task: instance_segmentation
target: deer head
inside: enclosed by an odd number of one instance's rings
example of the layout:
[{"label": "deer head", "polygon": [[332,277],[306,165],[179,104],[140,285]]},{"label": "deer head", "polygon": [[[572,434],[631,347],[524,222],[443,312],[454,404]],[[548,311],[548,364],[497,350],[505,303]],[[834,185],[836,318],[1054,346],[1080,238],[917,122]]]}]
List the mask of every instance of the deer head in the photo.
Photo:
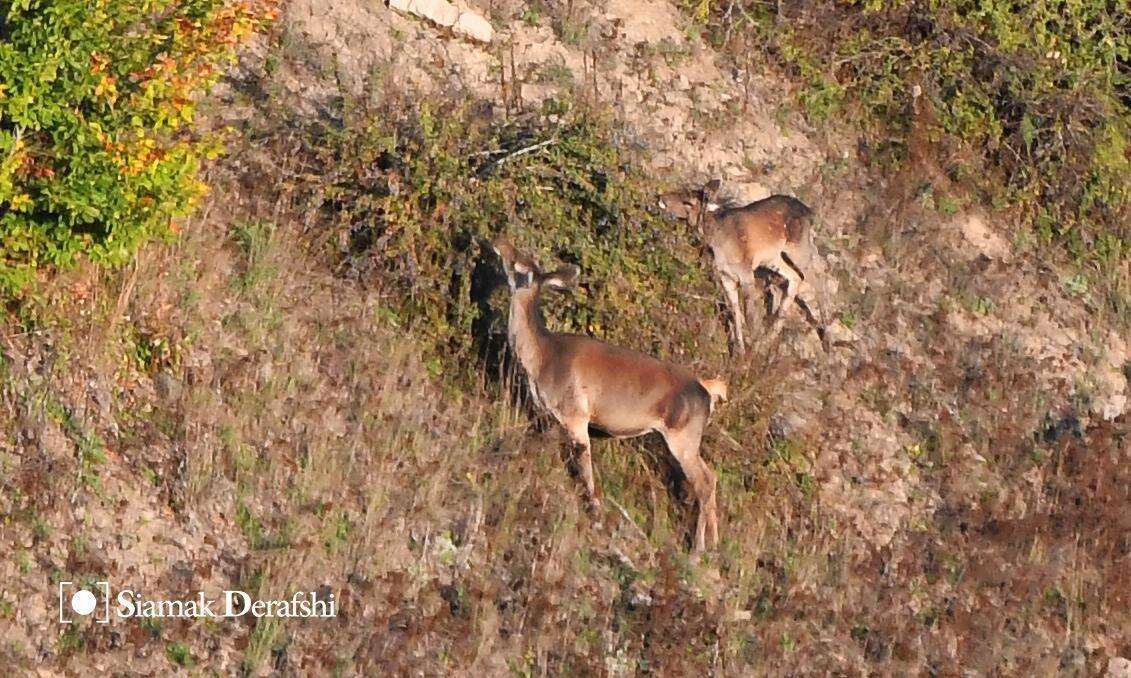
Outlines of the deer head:
[{"label": "deer head", "polygon": [[536,297],[543,287],[562,290],[570,289],[575,286],[579,275],[579,268],[572,264],[563,266],[546,273],[533,257],[520,252],[505,238],[499,237],[491,241],[491,246],[503,262],[503,266],[512,294],[524,289]]},{"label": "deer head", "polygon": [[718,209],[716,201],[721,185],[721,180],[715,178],[699,190],[685,189],[672,191],[662,194],[659,198],[659,207],[672,218],[687,220],[690,225],[701,229],[704,223],[706,215]]}]

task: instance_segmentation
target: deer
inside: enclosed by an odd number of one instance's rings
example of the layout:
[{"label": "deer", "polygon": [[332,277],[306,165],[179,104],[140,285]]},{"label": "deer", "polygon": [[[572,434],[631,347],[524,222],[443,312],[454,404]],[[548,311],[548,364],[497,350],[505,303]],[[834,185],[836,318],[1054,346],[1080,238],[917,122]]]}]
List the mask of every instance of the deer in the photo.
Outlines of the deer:
[{"label": "deer", "polygon": [[508,240],[500,237],[489,243],[502,262],[510,292],[508,340],[526,376],[530,396],[536,407],[548,411],[567,433],[575,453],[580,452],[578,465],[591,511],[600,511],[592,469],[590,426],[614,438],[633,438],[657,431],[685,475],[698,505],[693,549],[697,553],[717,545],[716,476],[700,455],[701,438],[716,404],[727,399],[727,384],[721,379],[698,379],[687,368],[586,336],[549,331],[539,308],[543,289],[566,290],[575,288],[581,269],[571,264],[547,272],[530,256],[518,252]]},{"label": "deer", "polygon": [[685,189],[664,193],[659,198],[659,207],[673,218],[685,220],[697,230],[713,256],[713,263],[733,318],[732,328],[734,344],[739,354],[746,353],[740,290],[749,304],[757,270],[768,270],[785,280],[785,295],[779,301],[771,286],[771,314],[776,324],[791,301],[796,301],[815,328],[825,350],[829,350],[826,327],[812,298],[813,288],[809,279],[815,251],[810,226],[811,209],[798,199],[784,195],[776,195],[741,206],[722,207],[715,202],[721,183],[717,178],[698,190]]}]

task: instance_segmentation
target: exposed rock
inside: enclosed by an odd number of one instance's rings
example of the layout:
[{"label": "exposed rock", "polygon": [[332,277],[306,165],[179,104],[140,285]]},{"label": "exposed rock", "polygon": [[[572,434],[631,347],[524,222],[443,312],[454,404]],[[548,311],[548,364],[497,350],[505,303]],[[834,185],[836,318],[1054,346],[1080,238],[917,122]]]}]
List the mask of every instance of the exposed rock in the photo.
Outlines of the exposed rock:
[{"label": "exposed rock", "polygon": [[1127,344],[1116,332],[1111,331],[1105,343],[1107,354],[1095,367],[1095,375],[1094,379],[1096,391],[1091,409],[1094,414],[1104,420],[1111,421],[1126,413],[1128,409],[1128,380],[1125,370],[1125,365],[1131,365],[1131,353],[1129,353]]},{"label": "exposed rock", "polygon": [[468,9],[459,7],[445,0],[389,0],[389,7],[424,18],[442,27],[449,28],[458,34],[480,42],[491,42],[494,36],[494,30],[489,21],[481,15]]},{"label": "exposed rock", "polygon": [[389,4],[391,8],[418,16],[444,27],[450,28],[455,25],[459,18],[459,9],[445,0],[390,0]]},{"label": "exposed rock", "polygon": [[494,29],[488,20],[484,17],[476,13],[468,11],[463,11],[460,15],[453,29],[456,33],[478,41],[488,43],[492,41],[494,36]]},{"label": "exposed rock", "polygon": [[1094,413],[1103,420],[1109,421],[1113,420],[1127,412],[1128,406],[1127,396],[1122,394],[1113,394],[1096,400],[1092,408]]},{"label": "exposed rock", "polygon": [[678,28],[682,23],[682,19],[674,6],[665,2],[642,0],[632,0],[610,3],[606,9],[609,17],[619,24],[624,39],[629,43],[658,43],[666,40],[677,44],[684,42],[684,38]]},{"label": "exposed rock", "polygon": [[795,413],[777,413],[771,416],[770,425],[770,432],[775,438],[786,439],[804,429],[807,425],[806,419]]},{"label": "exposed rock", "polygon": [[1131,678],[1131,660],[1120,657],[1115,657],[1108,662],[1106,678]]},{"label": "exposed rock", "polygon": [[1009,243],[999,234],[987,226],[985,217],[980,211],[972,210],[959,217],[959,226],[963,236],[972,248],[972,254],[981,254],[991,259],[1008,262],[1011,258],[1011,248]]},{"label": "exposed rock", "polygon": [[165,402],[175,402],[179,400],[183,392],[183,384],[168,373],[163,371],[158,373],[154,379],[154,384],[157,395]]}]

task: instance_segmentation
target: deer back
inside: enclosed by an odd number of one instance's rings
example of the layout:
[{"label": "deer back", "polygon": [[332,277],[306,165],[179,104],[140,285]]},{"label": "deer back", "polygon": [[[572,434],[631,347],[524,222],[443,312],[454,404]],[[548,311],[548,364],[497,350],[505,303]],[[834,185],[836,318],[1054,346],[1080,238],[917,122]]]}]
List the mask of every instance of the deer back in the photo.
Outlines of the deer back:
[{"label": "deer back", "polygon": [[696,417],[704,418],[711,410],[711,395],[689,370],[633,350],[615,346],[584,336],[553,333],[548,339],[547,354],[552,357],[544,362],[539,377],[539,389],[548,399],[561,401],[560,407],[570,408],[571,401],[583,403],[592,422],[614,436],[627,436],[658,428],[680,428]]},{"label": "deer back", "polygon": [[811,210],[798,200],[789,196],[776,195],[741,207],[723,208],[707,215],[707,239],[720,263],[730,262],[747,264],[758,261],[769,253],[807,246]]}]

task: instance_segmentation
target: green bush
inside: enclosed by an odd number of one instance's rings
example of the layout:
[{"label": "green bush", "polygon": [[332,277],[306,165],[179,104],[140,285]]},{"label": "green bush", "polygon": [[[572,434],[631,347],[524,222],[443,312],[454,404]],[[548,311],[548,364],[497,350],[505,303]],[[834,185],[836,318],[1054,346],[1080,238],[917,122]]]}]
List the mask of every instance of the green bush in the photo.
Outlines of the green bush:
[{"label": "green bush", "polygon": [[24,289],[42,265],[67,266],[83,253],[97,263],[115,264],[125,261],[144,239],[171,233],[173,217],[185,214],[206,189],[196,176],[201,159],[218,150],[214,140],[190,132],[196,97],[213,83],[241,40],[274,15],[273,0],[228,3],[218,0],[17,0],[0,11],[0,191],[0,295]]},{"label": "green bush", "polygon": [[485,280],[502,269],[482,240],[502,232],[548,266],[563,261],[580,265],[581,289],[570,298],[549,293],[544,307],[553,328],[584,332],[672,358],[688,351],[705,360],[725,353],[725,334],[703,331],[714,323],[714,286],[700,263],[695,238],[683,224],[666,221],[655,211],[656,187],[627,161],[616,142],[616,127],[592,113],[554,102],[542,113],[507,122],[493,121],[465,103],[391,105],[387,111],[362,114],[312,143],[310,152],[317,156],[306,175],[327,179],[312,186],[314,204],[320,204],[335,226],[332,242],[343,243],[344,263],[384,291],[386,318],[426,338],[447,362],[471,366],[484,334],[503,332],[502,298],[489,299]]},{"label": "green bush", "polygon": [[762,59],[766,53],[806,83],[799,96],[810,118],[821,123],[835,114],[854,112],[877,131],[879,157],[900,163],[919,152],[941,167],[959,185],[971,186],[986,201],[1017,208],[1042,237],[1064,244],[1073,254],[1109,263],[1126,256],[1128,207],[1131,202],[1131,116],[1128,109],[1128,62],[1131,58],[1131,18],[1124,4],[1097,0],[1053,0],[1026,4],[1003,0],[933,0],[914,4],[889,0],[798,0],[791,2],[683,0],[688,11],[706,26],[712,39],[728,47],[739,59]]}]

